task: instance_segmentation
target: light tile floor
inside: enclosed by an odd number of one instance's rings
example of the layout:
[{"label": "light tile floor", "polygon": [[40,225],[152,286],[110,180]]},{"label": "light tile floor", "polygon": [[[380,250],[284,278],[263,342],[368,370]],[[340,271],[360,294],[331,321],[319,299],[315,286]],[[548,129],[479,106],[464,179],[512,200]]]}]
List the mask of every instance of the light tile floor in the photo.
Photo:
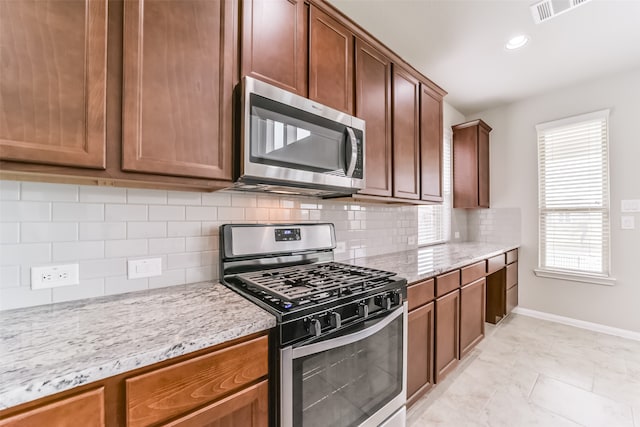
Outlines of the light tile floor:
[{"label": "light tile floor", "polygon": [[495,427],[521,427],[528,426],[551,427],[577,426],[596,427],[640,427],[640,342],[625,339],[524,316],[513,314],[497,326],[487,324],[486,337],[474,350],[461,361],[457,369],[413,406],[408,413],[408,426]]}]

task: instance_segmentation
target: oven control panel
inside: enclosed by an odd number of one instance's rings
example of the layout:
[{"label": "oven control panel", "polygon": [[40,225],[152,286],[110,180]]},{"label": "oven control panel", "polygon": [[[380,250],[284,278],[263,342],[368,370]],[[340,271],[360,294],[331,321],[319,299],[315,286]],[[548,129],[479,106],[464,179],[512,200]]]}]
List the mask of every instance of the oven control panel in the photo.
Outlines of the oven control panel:
[{"label": "oven control panel", "polygon": [[301,241],[301,232],[300,228],[275,228],[275,242],[288,241]]}]

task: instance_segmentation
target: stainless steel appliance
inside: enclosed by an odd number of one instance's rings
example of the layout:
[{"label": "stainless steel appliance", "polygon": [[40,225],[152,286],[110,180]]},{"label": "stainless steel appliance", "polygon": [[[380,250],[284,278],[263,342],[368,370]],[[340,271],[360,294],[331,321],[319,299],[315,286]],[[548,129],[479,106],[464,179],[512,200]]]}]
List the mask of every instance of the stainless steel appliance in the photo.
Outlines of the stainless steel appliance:
[{"label": "stainless steel appliance", "polygon": [[221,277],[225,284],[276,316],[278,325],[271,337],[271,393],[272,425],[287,427],[329,426],[334,427],[369,426],[405,426],[407,313],[406,294],[406,280],[384,271],[334,262],[335,233],[333,224],[301,224],[269,225],[227,224],[220,228]]},{"label": "stainless steel appliance", "polygon": [[240,154],[234,190],[266,191],[324,196],[334,196],[354,193],[364,185],[365,124],[362,120],[252,78],[246,76],[241,83],[239,121],[238,136],[240,140]]}]

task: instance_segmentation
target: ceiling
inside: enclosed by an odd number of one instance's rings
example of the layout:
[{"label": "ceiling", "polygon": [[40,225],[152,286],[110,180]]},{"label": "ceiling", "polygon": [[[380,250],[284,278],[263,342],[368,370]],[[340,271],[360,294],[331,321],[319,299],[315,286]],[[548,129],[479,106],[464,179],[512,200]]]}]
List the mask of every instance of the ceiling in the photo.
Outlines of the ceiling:
[{"label": "ceiling", "polygon": [[[450,93],[445,100],[464,114],[468,115],[562,87],[640,66],[640,0],[594,0],[563,14],[537,25],[533,21],[529,7],[535,0],[329,0],[330,2],[432,80]],[[520,33],[526,33],[531,39],[523,49],[508,52],[504,47],[508,39]]]}]

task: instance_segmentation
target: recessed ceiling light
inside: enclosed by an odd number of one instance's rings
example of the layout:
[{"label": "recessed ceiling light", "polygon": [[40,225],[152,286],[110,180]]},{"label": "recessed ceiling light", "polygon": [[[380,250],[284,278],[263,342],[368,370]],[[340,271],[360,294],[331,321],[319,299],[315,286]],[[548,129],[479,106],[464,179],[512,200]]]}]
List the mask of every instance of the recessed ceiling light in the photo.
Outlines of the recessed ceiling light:
[{"label": "recessed ceiling light", "polygon": [[516,36],[512,38],[506,43],[505,47],[509,50],[513,50],[518,49],[526,45],[529,40],[529,37],[525,35],[521,34]]}]

